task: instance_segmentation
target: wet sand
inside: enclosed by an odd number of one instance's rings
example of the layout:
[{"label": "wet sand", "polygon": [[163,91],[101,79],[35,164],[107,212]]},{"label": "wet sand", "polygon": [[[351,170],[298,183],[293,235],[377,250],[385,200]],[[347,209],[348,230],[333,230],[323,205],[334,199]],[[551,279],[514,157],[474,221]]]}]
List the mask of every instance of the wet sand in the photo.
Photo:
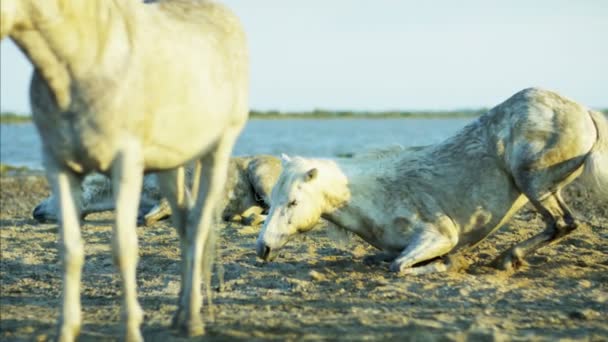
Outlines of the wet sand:
[{"label": "wet sand", "polygon": [[[565,197],[577,214],[585,220],[577,230],[561,241],[527,258],[528,264],[515,273],[501,272],[486,266],[501,252],[511,245],[540,231],[543,227],[540,216],[526,207],[506,226],[464,256],[468,268],[458,272],[414,277],[399,276],[388,272],[388,265],[366,266],[361,259],[375,251],[358,238],[340,247],[319,230],[291,242],[273,263],[263,263],[256,259],[254,247],[258,228],[233,224],[221,226],[218,250],[220,267],[213,280],[215,311],[213,321],[205,306],[206,340],[388,340],[449,341],[554,340],[608,341],[608,208],[595,202],[576,186],[570,186]],[[61,269],[57,254],[57,226],[53,224],[37,224],[30,216],[32,208],[48,194],[48,187],[41,176],[17,176],[0,178],[0,235],[1,241],[0,278],[0,340],[46,340],[54,337],[61,286]],[[178,238],[168,221],[149,227],[138,227],[140,261],[138,267],[139,298],[146,315],[142,330],[147,341],[185,341],[168,329],[179,289],[179,261]],[[112,212],[89,216],[83,228],[86,253],[82,289],[83,325],[80,341],[117,340],[120,336],[120,280],[112,261],[110,246]]]}]

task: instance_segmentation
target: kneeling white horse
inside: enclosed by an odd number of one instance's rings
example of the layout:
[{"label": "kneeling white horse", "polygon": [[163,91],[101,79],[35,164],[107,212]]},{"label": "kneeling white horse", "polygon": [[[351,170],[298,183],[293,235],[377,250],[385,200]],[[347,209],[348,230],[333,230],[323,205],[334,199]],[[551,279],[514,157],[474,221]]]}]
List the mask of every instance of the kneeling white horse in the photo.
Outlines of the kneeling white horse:
[{"label": "kneeling white horse", "polygon": [[[182,240],[182,288],[174,323],[177,328],[191,335],[203,333],[200,310],[202,304],[201,279],[209,270],[209,263],[214,253],[209,252],[212,220],[217,202],[225,183],[227,166],[233,146],[248,117],[248,60],[245,36],[238,19],[227,9],[213,1],[181,0],[144,2],[133,0],[1,0],[0,5],[0,38],[10,36],[35,66],[30,92],[34,121],[41,137],[49,182],[59,198],[61,213],[60,245],[64,271],[62,305],[58,338],[63,341],[75,340],[81,327],[80,284],[84,253],[80,232],[77,200],[81,179],[93,170],[112,176],[117,213],[112,242],[115,261],[120,271],[123,287],[126,340],[141,340],[140,325],[143,319],[143,313],[136,297],[137,238],[135,228],[143,171],[157,171],[161,190],[171,203],[175,223]],[[183,190],[185,163],[196,160],[203,165],[199,178],[195,178],[194,204]]]},{"label": "kneeling white horse", "polygon": [[392,261],[391,270],[407,274],[420,274],[449,270],[451,258],[432,260],[475,245],[510,219],[515,212],[529,201],[542,215],[547,226],[542,233],[514,246],[497,259],[497,266],[507,269],[518,266],[527,254],[564,236],[576,228],[577,222],[559,194],[561,189],[584,172],[588,180],[593,180],[601,200],[608,202],[608,124],[605,117],[555,93],[539,89],[526,89],[514,95],[442,143],[415,151],[410,150],[366,159],[322,159],[286,158],[283,171],[271,195],[271,209],[257,241],[257,255],[264,260],[272,260],[289,239],[296,234],[310,230],[321,217],[342,228],[354,233],[384,252],[385,260]]}]

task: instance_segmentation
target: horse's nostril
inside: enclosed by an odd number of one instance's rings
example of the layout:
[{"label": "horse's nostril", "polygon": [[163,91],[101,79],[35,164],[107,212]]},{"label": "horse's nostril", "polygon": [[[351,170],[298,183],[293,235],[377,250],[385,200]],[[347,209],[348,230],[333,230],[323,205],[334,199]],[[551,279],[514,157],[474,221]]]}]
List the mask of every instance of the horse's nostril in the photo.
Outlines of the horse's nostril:
[{"label": "horse's nostril", "polygon": [[262,257],[265,261],[267,259],[270,253],[270,248],[268,246],[264,246],[264,248]]},{"label": "horse's nostril", "polygon": [[46,219],[45,218],[44,214],[40,208],[40,206],[38,206],[33,210],[32,215],[34,219],[40,222],[42,222]]}]

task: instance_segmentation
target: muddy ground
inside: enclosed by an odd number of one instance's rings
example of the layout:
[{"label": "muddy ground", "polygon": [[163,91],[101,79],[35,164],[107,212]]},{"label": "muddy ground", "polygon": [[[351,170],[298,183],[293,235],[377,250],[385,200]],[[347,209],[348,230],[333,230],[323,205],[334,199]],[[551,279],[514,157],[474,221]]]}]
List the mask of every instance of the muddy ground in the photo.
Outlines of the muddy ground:
[{"label": "muddy ground", "polygon": [[[542,227],[539,215],[526,207],[509,224],[479,246],[465,254],[469,268],[456,273],[409,277],[399,276],[388,272],[388,265],[366,266],[361,260],[374,251],[358,239],[340,248],[320,230],[290,243],[274,263],[264,264],[257,260],[254,251],[257,228],[232,224],[221,228],[219,261],[223,267],[223,283],[214,277],[215,318],[211,320],[205,308],[207,340],[317,340],[466,340],[479,341],[506,340],[608,340],[608,208],[594,202],[574,185],[567,193],[567,200],[585,221],[580,228],[558,244],[544,248],[528,259],[528,264],[515,273],[500,272],[486,265],[505,248],[540,231]],[[53,224],[38,224],[30,218],[31,209],[49,192],[46,183],[40,176],[3,176],[0,184],[1,194],[0,231],[1,237],[0,340],[46,340],[54,337],[61,285],[61,272],[57,254],[57,227]],[[183,340],[168,329],[179,286],[179,262],[178,237],[167,221],[149,227],[138,227],[141,259],[138,268],[139,297],[146,314],[143,332],[147,341]],[[82,299],[84,324],[81,341],[115,340],[120,337],[120,282],[109,251],[112,212],[90,216],[82,230],[87,252],[83,275]]]}]

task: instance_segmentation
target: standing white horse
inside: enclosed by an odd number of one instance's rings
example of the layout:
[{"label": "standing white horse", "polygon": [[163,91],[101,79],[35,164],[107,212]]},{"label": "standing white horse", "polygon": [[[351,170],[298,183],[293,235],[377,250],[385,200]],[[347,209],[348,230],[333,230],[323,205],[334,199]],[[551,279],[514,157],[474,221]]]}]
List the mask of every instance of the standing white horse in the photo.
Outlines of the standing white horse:
[{"label": "standing white horse", "polygon": [[584,172],[589,180],[594,180],[601,200],[608,202],[608,124],[605,117],[555,93],[538,89],[526,89],[516,94],[442,143],[414,151],[410,150],[366,159],[323,159],[286,158],[283,171],[271,194],[271,208],[257,242],[257,255],[264,260],[274,259],[278,251],[293,235],[311,230],[321,217],[342,228],[351,231],[384,252],[380,257],[391,262],[391,270],[406,274],[420,274],[448,270],[452,265],[449,258],[436,260],[422,266],[413,266],[475,245],[510,219],[514,213],[528,201],[541,213],[547,226],[542,233],[513,247],[497,259],[497,266],[505,269],[518,266],[527,254],[564,236],[577,227],[575,219],[561,197],[560,190]]},{"label": "standing white horse", "polygon": [[[144,314],[136,297],[137,237],[135,227],[143,171],[157,171],[161,190],[171,203],[176,226],[182,239],[182,288],[173,326],[191,335],[204,333],[199,311],[202,305],[201,278],[208,269],[203,269],[203,256],[212,258],[213,254],[207,251],[215,205],[223,189],[230,152],[247,119],[248,111],[248,59],[245,35],[237,18],[226,8],[211,1],[177,0],[148,3],[132,0],[1,0],[0,38],[10,36],[35,66],[30,92],[34,121],[41,137],[48,179],[59,199],[61,210],[60,244],[64,270],[62,305],[59,327],[59,340],[74,341],[81,327],[80,284],[84,253],[80,232],[78,207],[75,203],[83,176],[93,171],[109,174],[113,179],[117,213],[112,242],[114,257],[122,278],[123,286],[126,340],[141,340],[140,326]],[[194,204],[183,190],[183,164],[195,160],[201,162],[200,179],[195,179]]]}]

